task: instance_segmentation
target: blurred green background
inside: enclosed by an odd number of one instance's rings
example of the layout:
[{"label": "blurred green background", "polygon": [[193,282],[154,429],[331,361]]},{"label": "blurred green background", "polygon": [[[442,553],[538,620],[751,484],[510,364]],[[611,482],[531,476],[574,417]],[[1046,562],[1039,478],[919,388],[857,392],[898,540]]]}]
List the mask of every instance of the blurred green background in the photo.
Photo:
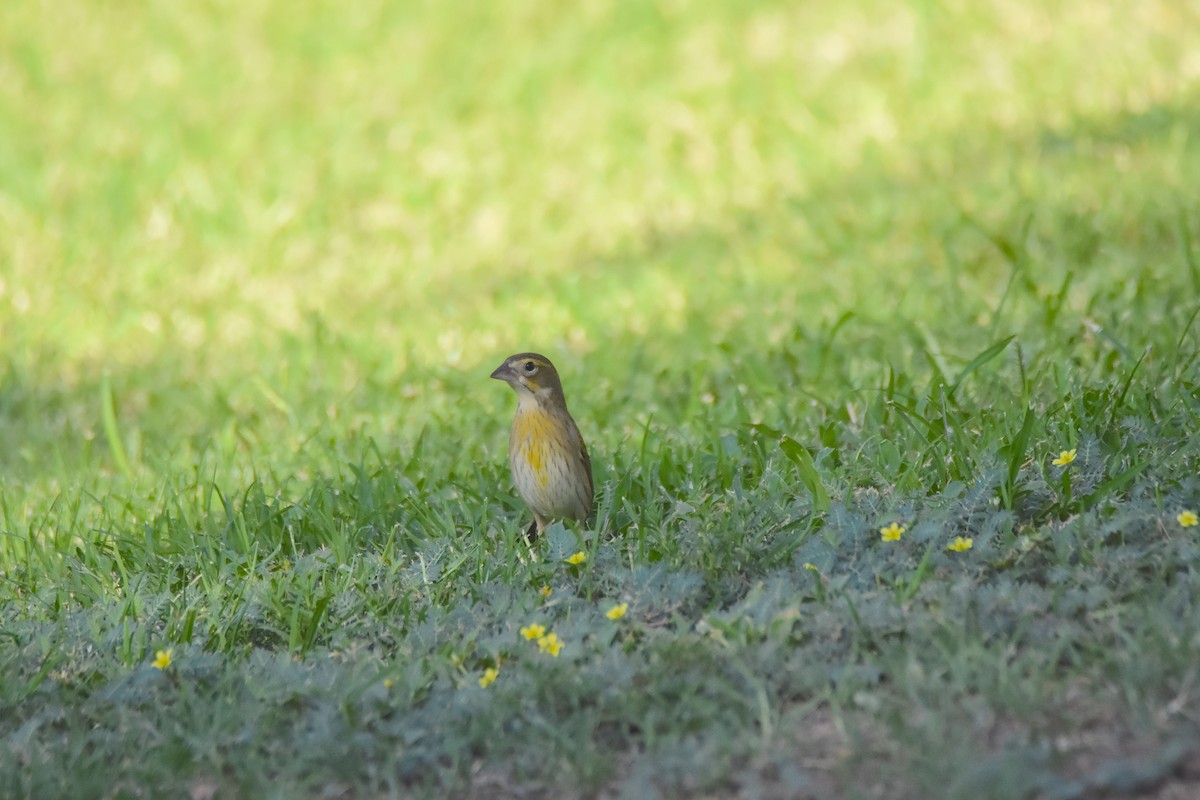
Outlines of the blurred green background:
[{"label": "blurred green background", "polygon": [[[1133,283],[1192,292],[1179,243],[1181,214],[1195,211],[1199,9],[1192,3],[997,2],[715,3],[278,3],[4,3],[0,16],[0,331],[4,354],[0,475],[37,496],[112,467],[101,422],[101,376],[107,373],[131,470],[163,473],[205,454],[236,478],[250,464],[288,474],[305,466],[305,443],[362,430],[396,443],[435,414],[454,415],[467,435],[507,409],[508,398],[482,378],[503,355],[533,347],[560,360],[575,405],[598,404],[607,429],[585,431],[613,447],[655,409],[662,387],[731,359],[750,361],[797,336],[818,336],[848,311],[837,375],[778,376],[822,398],[878,380],[885,363],[907,367],[932,330],[953,351],[971,355],[997,337],[994,320],[1012,270],[996,238],[1034,249],[1027,279],[1051,294],[1074,269],[1065,306],[1082,311],[1096,294],[1120,297]],[[1011,302],[1001,332],[1014,333],[1039,306]],[[763,419],[777,405],[754,391]]]}]

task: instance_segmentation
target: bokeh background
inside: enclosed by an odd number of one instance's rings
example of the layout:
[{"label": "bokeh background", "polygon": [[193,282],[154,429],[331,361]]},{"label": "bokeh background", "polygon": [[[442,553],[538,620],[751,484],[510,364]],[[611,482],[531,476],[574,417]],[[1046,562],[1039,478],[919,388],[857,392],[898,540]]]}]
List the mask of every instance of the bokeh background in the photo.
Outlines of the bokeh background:
[{"label": "bokeh background", "polygon": [[[729,363],[823,337],[843,314],[853,314],[834,375],[779,375],[779,386],[815,393],[878,382],[885,364],[910,365],[933,333],[953,351],[971,355],[998,337],[992,322],[1014,270],[1003,243],[1034,254],[1021,276],[1051,295],[1071,264],[1067,304],[1141,285],[1185,286],[1179,225],[1195,188],[1200,13],[1194,3],[860,2],[617,2],[477,4],[250,2],[4,4],[0,18],[0,326],[4,357],[0,463],[7,481],[25,483],[112,470],[101,414],[106,373],[130,470],[161,471],[205,455],[233,474],[248,464],[289,474],[286,452],[363,429],[394,444],[449,407],[469,429],[504,411],[508,398],[481,379],[506,353],[535,348],[561,361],[569,392],[600,408],[596,416],[637,427],[675,384],[690,390]],[[1037,308],[1010,302],[1016,328]],[[770,399],[751,397],[760,418],[772,418]],[[625,430],[587,432],[616,446]]]}]

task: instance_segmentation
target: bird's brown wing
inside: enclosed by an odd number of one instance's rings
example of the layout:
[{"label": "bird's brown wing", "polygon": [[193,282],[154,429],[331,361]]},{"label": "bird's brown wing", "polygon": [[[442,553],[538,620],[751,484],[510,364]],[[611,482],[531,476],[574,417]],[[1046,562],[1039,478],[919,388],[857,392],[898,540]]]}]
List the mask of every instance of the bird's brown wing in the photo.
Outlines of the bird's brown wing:
[{"label": "bird's brown wing", "polygon": [[592,471],[592,467],[588,451],[581,437],[580,442],[580,455],[584,465],[588,481],[589,493],[594,497],[594,483]]},{"label": "bird's brown wing", "polygon": [[594,483],[590,458],[587,448],[577,427],[575,427],[574,433],[578,443],[578,451],[587,480],[587,497],[583,498],[585,509],[585,521],[592,516],[594,509],[594,502],[595,498]]}]

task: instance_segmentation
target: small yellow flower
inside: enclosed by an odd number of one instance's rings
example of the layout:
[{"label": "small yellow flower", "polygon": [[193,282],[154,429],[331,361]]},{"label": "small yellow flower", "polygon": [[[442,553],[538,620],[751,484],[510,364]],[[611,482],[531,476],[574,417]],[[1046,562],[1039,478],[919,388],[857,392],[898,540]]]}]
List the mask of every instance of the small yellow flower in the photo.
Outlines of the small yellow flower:
[{"label": "small yellow flower", "polygon": [[548,652],[552,657],[557,657],[564,644],[555,633],[549,633],[539,638],[538,643],[539,649],[543,652]]},{"label": "small yellow flower", "polygon": [[621,603],[611,607],[606,613],[606,617],[611,620],[618,620],[624,617],[628,610],[628,603]]},{"label": "small yellow flower", "polygon": [[1058,457],[1053,460],[1052,465],[1057,466],[1064,467],[1072,463],[1076,460],[1077,450],[1073,448],[1073,449],[1061,451]]},{"label": "small yellow flower", "polygon": [[390,679],[384,679],[383,686],[387,689],[391,689],[394,684],[394,680]]},{"label": "small yellow flower", "polygon": [[495,681],[499,673],[498,669],[494,667],[486,668],[478,681],[481,688],[486,688]]},{"label": "small yellow flower", "polygon": [[810,571],[819,572],[819,568],[814,564],[810,562],[806,562],[803,564],[803,568]]},{"label": "small yellow flower", "polygon": [[552,595],[552,590],[549,585],[545,585],[540,589],[539,593],[542,598],[548,598]]},{"label": "small yellow flower", "polygon": [[152,664],[153,667],[160,670],[166,670],[173,662],[173,649],[157,650]]},{"label": "small yellow flower", "polygon": [[1192,527],[1200,524],[1200,516],[1198,516],[1196,512],[1190,510],[1186,510],[1178,514],[1176,518],[1180,526],[1185,527]]},{"label": "small yellow flower", "polygon": [[582,551],[579,551],[565,559],[567,564],[578,565],[586,561],[587,557],[586,553]]},{"label": "small yellow flower", "polygon": [[962,552],[973,548],[973,538],[958,536],[949,544],[948,544],[946,549],[955,552]]},{"label": "small yellow flower", "polygon": [[538,639],[544,635],[546,631],[545,626],[536,623],[520,628],[520,634],[527,640],[533,640]]},{"label": "small yellow flower", "polygon": [[894,522],[887,526],[879,529],[882,541],[887,542],[899,541],[902,534],[906,531],[905,527]]}]

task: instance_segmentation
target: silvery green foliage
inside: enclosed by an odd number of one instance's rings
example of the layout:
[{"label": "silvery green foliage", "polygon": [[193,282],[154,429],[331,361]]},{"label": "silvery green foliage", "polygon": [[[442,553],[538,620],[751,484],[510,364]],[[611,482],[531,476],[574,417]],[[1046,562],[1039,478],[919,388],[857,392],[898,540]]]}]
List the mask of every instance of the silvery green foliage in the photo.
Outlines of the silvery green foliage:
[{"label": "silvery green foliage", "polygon": [[[202,737],[218,750],[259,743],[256,756],[238,761],[242,781],[285,755],[320,781],[431,788],[469,783],[478,759],[514,779],[538,786],[549,763],[609,782],[622,758],[619,782],[630,793],[696,791],[728,781],[762,782],[762,770],[741,771],[750,755],[778,762],[778,783],[800,790],[818,778],[788,758],[786,742],[759,744],[749,732],[803,717],[811,699],[834,697],[865,710],[896,703],[889,687],[904,687],[934,703],[929,670],[950,670],[946,691],[1007,692],[1001,685],[980,684],[996,646],[1021,670],[1056,673],[1081,656],[1070,642],[1101,642],[1130,634],[1114,622],[1129,614],[1150,631],[1199,625],[1196,540],[1173,527],[1172,509],[1193,502],[1200,487],[1193,475],[1167,477],[1152,464],[1127,489],[1073,510],[1065,507],[1055,470],[1031,462],[1018,473],[1018,502],[1009,510],[995,502],[1006,468],[997,462],[968,482],[953,481],[932,496],[900,495],[870,488],[848,491],[820,516],[803,502],[739,504],[736,486],[714,487],[706,515],[676,503],[665,519],[678,556],[629,565],[630,536],[555,528],[532,551],[522,582],[479,580],[484,562],[465,551],[437,516],[406,505],[403,481],[377,483],[369,496],[334,484],[318,485],[300,502],[288,503],[251,491],[220,525],[229,537],[246,525],[281,548],[274,556],[230,564],[223,590],[243,593],[225,619],[201,621],[167,673],[152,669],[138,652],[122,650],[129,632],[149,643],[178,622],[179,607],[203,602],[212,590],[188,582],[129,607],[82,606],[36,620],[7,617],[1,744],[26,758],[53,759],[65,736],[89,754],[76,768],[99,773],[132,736],[153,757],[168,757],[173,737]],[[1022,774],[1042,790],[1059,780],[1043,749],[1014,748],[978,769],[980,775]],[[1071,488],[1085,498],[1127,465],[1092,440],[1080,446]],[[1170,664],[1200,647],[1193,638],[1157,640],[1156,666],[1114,658],[1108,669],[1136,674],[1151,686],[1171,679]],[[333,519],[353,528],[381,547],[343,560],[326,548],[319,534]],[[553,659],[521,639],[516,629],[537,620],[567,642],[562,656]],[[1065,798],[1124,780],[1116,769],[1061,789]],[[30,792],[69,797],[72,790],[41,772]],[[894,521],[908,528],[898,542],[882,542],[878,529]],[[475,681],[484,666],[499,663],[499,679],[485,691]],[[1175,762],[1127,764],[1128,774],[1158,774]],[[603,611],[618,600],[631,605],[626,620],[609,622]],[[561,560],[582,547],[595,554],[573,572]],[[957,535],[974,539],[972,550],[953,554],[944,547]],[[349,569],[363,594],[333,590]],[[935,737],[938,731],[901,721],[894,730]],[[1132,601],[1149,586],[1157,586],[1155,606]],[[1180,441],[1174,457],[1194,458],[1194,444]],[[406,525],[443,535],[419,538],[399,529]],[[207,653],[214,646],[243,655],[232,660]],[[650,742],[648,749],[621,756],[636,742]]]}]

